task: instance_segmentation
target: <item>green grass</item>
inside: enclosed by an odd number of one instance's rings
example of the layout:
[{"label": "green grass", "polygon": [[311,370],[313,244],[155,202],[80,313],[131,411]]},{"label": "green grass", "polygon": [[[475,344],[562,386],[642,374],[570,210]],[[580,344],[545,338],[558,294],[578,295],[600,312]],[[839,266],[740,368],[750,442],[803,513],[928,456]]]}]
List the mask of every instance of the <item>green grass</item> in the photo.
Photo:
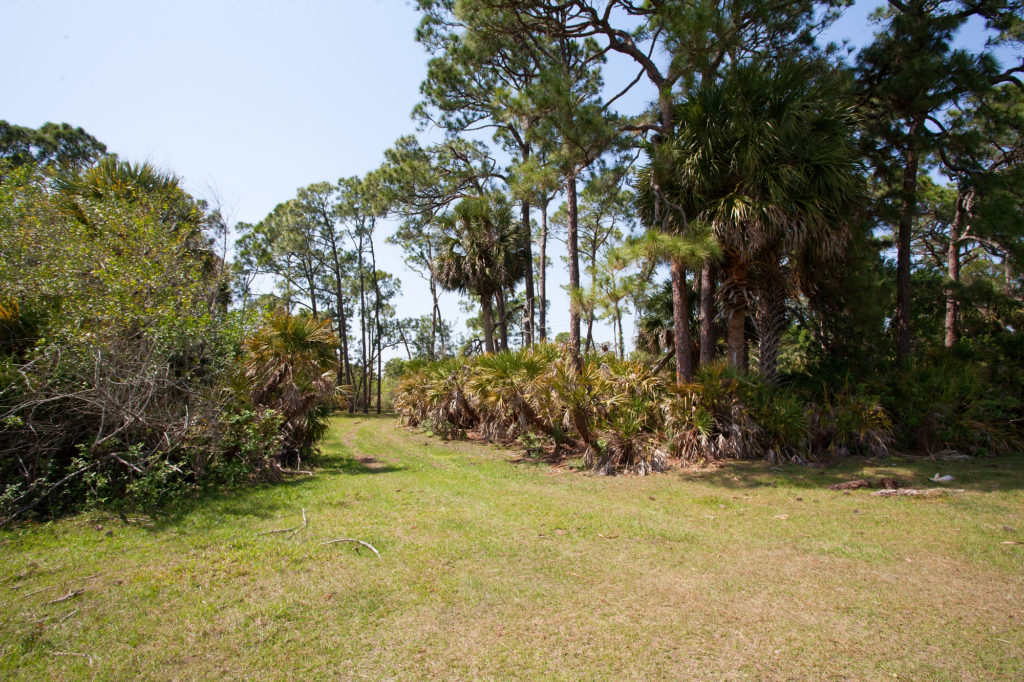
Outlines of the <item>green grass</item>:
[{"label": "green grass", "polygon": [[[645,477],[591,477],[571,469],[511,461],[517,453],[490,446],[442,441],[394,426],[394,418],[337,418],[316,476],[196,500],[175,515],[145,523],[94,514],[0,532],[0,678],[198,679],[429,678],[684,679],[1019,679],[1024,676],[1024,546],[1003,543],[1024,540],[1024,461],[1019,457],[951,463],[925,460],[849,461],[831,470],[749,463]],[[935,499],[884,499],[862,489],[846,494],[825,489],[831,483],[867,475],[893,474],[922,485],[937,471],[954,475],[963,494]],[[343,536],[374,544],[382,556],[344,544],[319,544]],[[293,534],[258,534],[299,525],[305,508],[309,525]],[[63,602],[45,604],[81,588],[84,592]]]}]

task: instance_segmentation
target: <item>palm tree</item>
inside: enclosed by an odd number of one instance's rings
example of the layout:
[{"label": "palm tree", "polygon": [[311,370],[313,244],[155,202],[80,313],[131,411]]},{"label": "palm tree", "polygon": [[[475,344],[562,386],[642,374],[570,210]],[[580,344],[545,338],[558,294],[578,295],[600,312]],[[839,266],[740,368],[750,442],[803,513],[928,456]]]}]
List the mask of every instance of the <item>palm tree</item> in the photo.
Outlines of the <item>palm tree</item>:
[{"label": "palm tree", "polygon": [[280,309],[268,319],[265,326],[245,343],[244,373],[249,389],[252,404],[277,410],[283,421],[281,429],[284,437],[285,454],[301,455],[308,452],[316,441],[323,436],[327,429],[326,410],[339,405],[334,378],[337,361],[335,351],[339,342],[331,330],[329,317],[321,320],[303,316],[293,316]]},{"label": "palm tree", "polygon": [[526,269],[532,266],[521,224],[513,221],[510,208],[504,200],[495,200],[485,197],[471,197],[463,200],[441,218],[443,237],[438,253],[431,265],[438,283],[446,290],[454,290],[474,295],[480,298],[486,351],[492,354],[495,350],[493,312],[493,298],[504,296],[504,290],[511,288],[525,276]]},{"label": "palm tree", "polygon": [[[863,197],[863,178],[856,161],[851,110],[837,93],[842,88],[806,64],[787,62],[775,65],[737,65],[718,82],[703,82],[690,89],[685,103],[676,109],[677,135],[670,145],[659,145],[663,157],[652,159],[652,196],[662,202],[662,210],[674,211],[676,224],[696,220],[710,225],[724,255],[726,277],[718,293],[728,314],[727,343],[729,365],[743,367],[745,355],[744,323],[753,298],[758,306],[755,322],[760,342],[760,371],[769,382],[775,378],[780,337],[785,325],[788,273],[784,263],[820,262],[841,252],[848,238],[846,222]],[[670,178],[659,186],[654,181]]]}]

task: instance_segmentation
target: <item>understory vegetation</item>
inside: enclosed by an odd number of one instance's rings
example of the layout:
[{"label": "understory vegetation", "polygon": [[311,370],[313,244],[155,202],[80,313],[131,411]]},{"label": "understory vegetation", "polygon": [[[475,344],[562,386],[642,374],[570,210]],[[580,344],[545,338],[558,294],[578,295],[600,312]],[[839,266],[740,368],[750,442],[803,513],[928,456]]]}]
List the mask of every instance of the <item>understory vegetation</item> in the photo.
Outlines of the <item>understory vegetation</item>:
[{"label": "understory vegetation", "polygon": [[809,376],[783,387],[767,385],[756,373],[738,372],[722,361],[700,367],[693,381],[678,386],[669,372],[654,373],[644,362],[620,360],[613,354],[587,353],[578,368],[565,346],[539,345],[470,359],[456,357],[407,372],[395,389],[394,405],[406,423],[446,438],[465,438],[471,430],[488,440],[519,444],[536,456],[554,459],[581,454],[586,466],[602,473],[663,471],[672,459],[695,462],[725,459],[766,459],[770,461],[807,463],[853,455],[885,457],[893,447],[924,451],[957,450],[972,454],[1000,454],[1021,449],[1018,399],[978,380],[979,366],[957,364],[919,369],[891,385],[813,387]]}]

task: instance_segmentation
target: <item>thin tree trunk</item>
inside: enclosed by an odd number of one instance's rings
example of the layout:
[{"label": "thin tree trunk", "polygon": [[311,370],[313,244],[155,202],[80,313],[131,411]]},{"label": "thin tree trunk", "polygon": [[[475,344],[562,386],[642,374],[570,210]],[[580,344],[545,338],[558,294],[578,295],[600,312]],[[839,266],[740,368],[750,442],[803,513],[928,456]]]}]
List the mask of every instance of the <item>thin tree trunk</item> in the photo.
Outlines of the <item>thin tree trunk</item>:
[{"label": "thin tree trunk", "polygon": [[[429,356],[432,360],[437,358],[436,349],[436,335],[440,314],[438,302],[437,284],[432,265],[429,270],[430,274],[429,281],[429,286],[432,298],[431,330]],[[431,244],[428,239],[427,248],[428,262],[433,263],[433,249]]]},{"label": "thin tree trunk", "polygon": [[[911,358],[911,331],[910,327],[911,305],[910,263],[911,257],[911,233],[916,210],[916,196],[918,165],[918,151],[914,141],[909,141],[906,148],[906,159],[903,173],[901,210],[898,227],[897,244],[897,360],[901,363],[908,363]],[[911,137],[915,135],[919,124],[915,121],[908,132]]]},{"label": "thin tree trunk", "polygon": [[485,349],[486,353],[492,354],[495,352],[493,328],[492,297],[492,293],[486,293],[481,295],[481,320],[484,333]]},{"label": "thin tree trunk", "polygon": [[[595,300],[588,301],[587,322],[587,330],[585,346],[586,352],[590,352],[594,348],[593,335],[593,328],[595,320]],[[596,263],[597,247],[595,242],[589,253],[591,276],[591,282],[590,297],[596,296],[597,282],[597,274]]]},{"label": "thin tree trunk", "polygon": [[624,337],[622,321],[622,313],[618,302],[616,302],[615,309],[615,317],[618,328],[618,346],[620,360],[624,360]]},{"label": "thin tree trunk", "polygon": [[700,327],[700,364],[704,365],[712,362],[715,348],[715,341],[713,328],[714,310],[714,266],[710,259],[706,259],[702,264],[701,269]]},{"label": "thin tree trunk", "polygon": [[673,258],[670,265],[671,273],[673,308],[673,327],[676,364],[677,384],[681,385],[693,380],[693,363],[690,349],[691,339],[689,324],[686,270],[681,260]]},{"label": "thin tree trunk", "polygon": [[508,322],[506,312],[505,289],[499,286],[495,294],[498,316],[499,350],[504,351],[508,351]]},{"label": "thin tree trunk", "polygon": [[534,339],[533,325],[534,321],[534,302],[535,296],[533,272],[532,232],[530,222],[530,202],[525,199],[522,203],[522,221],[526,246],[529,256],[529,266],[526,270],[525,293],[526,300],[523,315],[523,332],[526,346],[532,346]]},{"label": "thin tree trunk", "polygon": [[957,293],[957,289],[960,279],[960,238],[963,233],[970,212],[974,194],[973,189],[958,194],[955,215],[950,229],[949,244],[947,255],[947,270],[950,283],[946,296],[945,347],[950,348],[958,341],[958,327],[959,301]]},{"label": "thin tree trunk", "polygon": [[368,412],[369,388],[367,377],[367,346],[368,342],[367,331],[367,317],[365,291],[365,271],[363,255],[363,235],[361,231],[358,248],[358,262],[360,274],[359,280],[360,302],[361,349],[361,364],[362,410],[364,414]]},{"label": "thin tree trunk", "polygon": [[578,297],[580,285],[578,247],[577,197],[575,172],[566,178],[567,210],[567,240],[569,267],[570,306],[570,349],[577,368],[582,368],[580,329],[580,313]]},{"label": "thin tree trunk", "polygon": [[340,349],[342,357],[342,361],[339,367],[338,384],[344,384],[351,385],[352,381],[349,359],[347,339],[348,333],[346,316],[344,312],[344,299],[339,286],[337,291],[339,312],[338,317],[341,345]]},{"label": "thin tree trunk", "polygon": [[407,352],[407,356],[408,360],[412,360],[412,356],[408,341],[403,328],[400,321],[396,321],[396,325],[399,332],[400,337],[405,348]]},{"label": "thin tree trunk", "polygon": [[539,339],[543,342],[547,340],[546,314],[547,303],[546,292],[546,250],[548,235],[547,212],[549,202],[545,201],[542,203],[541,224],[541,234],[539,258],[539,268],[538,272],[540,301],[539,304]]},{"label": "thin tree trunk", "polygon": [[372,230],[369,235],[369,240],[371,259],[371,265],[373,273],[373,282],[375,298],[374,305],[375,330],[377,363],[378,367],[377,376],[377,402],[376,411],[379,415],[381,411],[381,378],[382,346],[382,326],[380,320],[380,311],[382,303],[378,276],[376,268],[375,249]]}]

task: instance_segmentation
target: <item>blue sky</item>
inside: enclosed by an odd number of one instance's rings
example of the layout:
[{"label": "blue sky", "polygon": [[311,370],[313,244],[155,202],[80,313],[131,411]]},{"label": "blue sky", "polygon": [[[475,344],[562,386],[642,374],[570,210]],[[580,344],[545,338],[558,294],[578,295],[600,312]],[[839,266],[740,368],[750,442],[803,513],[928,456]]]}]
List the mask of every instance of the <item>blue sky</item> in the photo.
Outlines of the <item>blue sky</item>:
[{"label": "blue sky", "polygon": [[[220,205],[231,222],[255,222],[307,184],[365,173],[380,165],[384,150],[398,137],[416,130],[409,114],[419,99],[418,87],[425,74],[427,56],[413,38],[419,18],[411,3],[403,0],[180,1],[164,3],[116,0],[0,1],[0,119],[35,128],[49,120],[82,126],[126,160],[147,160],[184,178],[189,191]],[[430,311],[429,295],[417,276],[405,269],[399,250],[382,245],[381,267],[399,275],[404,285],[398,314],[409,317]],[[866,16],[877,3],[861,1],[829,33],[830,38],[848,37],[858,44],[871,38]],[[567,277],[555,251],[550,287],[553,333],[567,330],[567,298],[558,287]],[[636,72],[631,65],[612,62],[605,78],[609,88],[629,81]],[[650,92],[641,90],[621,102],[630,114],[642,107]],[[447,318],[461,317],[454,294],[443,298]],[[603,327],[598,340],[611,340],[610,329]]]}]

